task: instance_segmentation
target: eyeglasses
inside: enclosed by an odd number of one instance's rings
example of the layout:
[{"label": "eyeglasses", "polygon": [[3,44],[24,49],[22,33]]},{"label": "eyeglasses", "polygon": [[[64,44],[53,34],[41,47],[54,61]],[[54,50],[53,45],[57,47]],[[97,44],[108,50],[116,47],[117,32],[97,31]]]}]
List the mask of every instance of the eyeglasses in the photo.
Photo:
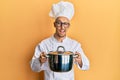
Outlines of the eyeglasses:
[{"label": "eyeglasses", "polygon": [[54,22],[55,26],[60,27],[64,26],[66,28],[70,26],[70,23],[66,22],[56,21]]}]

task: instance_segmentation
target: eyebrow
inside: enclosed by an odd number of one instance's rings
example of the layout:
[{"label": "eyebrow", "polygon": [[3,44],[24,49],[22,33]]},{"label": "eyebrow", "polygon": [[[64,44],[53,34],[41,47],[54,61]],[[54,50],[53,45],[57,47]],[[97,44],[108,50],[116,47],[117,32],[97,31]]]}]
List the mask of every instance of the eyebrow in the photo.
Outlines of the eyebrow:
[{"label": "eyebrow", "polygon": [[[63,21],[59,20],[55,20],[55,22],[61,22]],[[63,22],[64,23],[70,23],[68,22]]]}]

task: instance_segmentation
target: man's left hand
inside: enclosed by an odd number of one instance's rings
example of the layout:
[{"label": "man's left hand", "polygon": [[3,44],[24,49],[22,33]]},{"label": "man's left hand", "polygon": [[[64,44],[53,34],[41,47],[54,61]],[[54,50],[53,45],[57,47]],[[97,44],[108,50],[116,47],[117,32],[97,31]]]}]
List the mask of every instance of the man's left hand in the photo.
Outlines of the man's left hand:
[{"label": "man's left hand", "polygon": [[80,66],[81,68],[82,66],[82,61],[81,54],[77,52],[75,54],[78,56],[75,58],[75,62],[77,62]]}]

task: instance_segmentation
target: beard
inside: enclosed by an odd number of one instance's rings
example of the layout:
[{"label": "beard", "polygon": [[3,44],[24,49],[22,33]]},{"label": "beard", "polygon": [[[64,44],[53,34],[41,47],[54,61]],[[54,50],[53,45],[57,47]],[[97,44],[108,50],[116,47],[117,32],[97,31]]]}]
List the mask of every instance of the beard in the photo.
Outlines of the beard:
[{"label": "beard", "polygon": [[54,34],[56,34],[56,36],[58,36],[60,38],[64,38],[66,35],[66,33],[63,34],[58,32]]},{"label": "beard", "polygon": [[58,37],[61,38],[65,37],[66,35],[67,34],[61,35],[62,34],[57,34]]},{"label": "beard", "polygon": [[65,29],[56,29],[55,35],[59,38],[63,38],[67,36],[66,35],[67,30]]}]

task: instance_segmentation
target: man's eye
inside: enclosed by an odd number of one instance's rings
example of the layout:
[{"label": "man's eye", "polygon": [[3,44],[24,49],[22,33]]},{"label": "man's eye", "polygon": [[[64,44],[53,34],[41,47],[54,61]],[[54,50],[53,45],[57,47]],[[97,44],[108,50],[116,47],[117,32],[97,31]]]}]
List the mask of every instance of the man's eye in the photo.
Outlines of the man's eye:
[{"label": "man's eye", "polygon": [[56,24],[61,24],[61,22],[56,22]]},{"label": "man's eye", "polygon": [[68,23],[64,23],[64,25],[68,25]]},{"label": "man's eye", "polygon": [[64,25],[69,25],[69,23],[64,23]]},{"label": "man's eye", "polygon": [[60,22],[56,24],[62,24]]}]

